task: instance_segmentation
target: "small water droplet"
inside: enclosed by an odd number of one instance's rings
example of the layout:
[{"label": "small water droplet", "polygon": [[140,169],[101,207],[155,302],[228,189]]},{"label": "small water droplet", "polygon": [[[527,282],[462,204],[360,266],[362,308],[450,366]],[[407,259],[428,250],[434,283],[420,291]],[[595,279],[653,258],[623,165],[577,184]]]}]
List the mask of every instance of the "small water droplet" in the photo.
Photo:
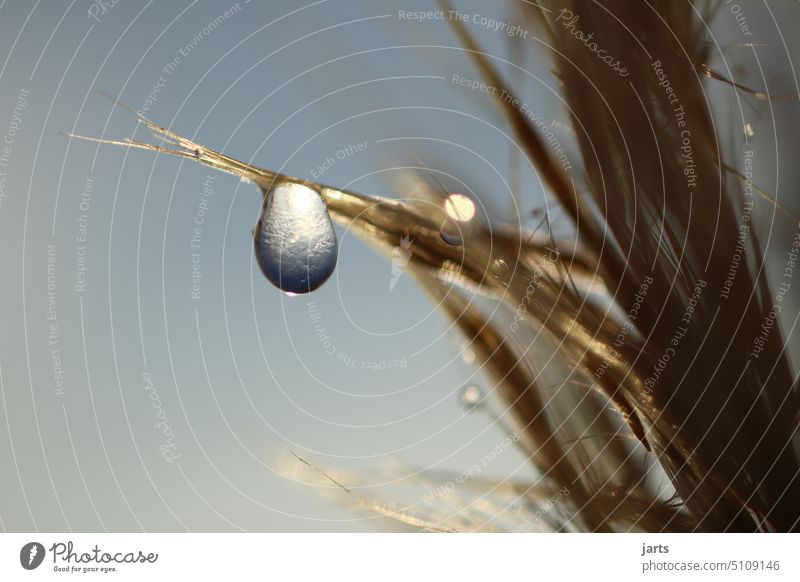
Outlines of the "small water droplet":
[{"label": "small water droplet", "polygon": [[468,385],[462,389],[461,396],[461,402],[463,406],[469,410],[475,409],[480,406],[483,395],[480,389],[474,385]]},{"label": "small water droplet", "polygon": [[446,213],[454,220],[461,222],[468,222],[473,218],[476,212],[475,204],[471,199],[464,195],[459,193],[454,193],[449,195],[445,202],[444,207]]},{"label": "small water droplet", "polygon": [[476,357],[475,351],[470,348],[466,348],[462,353],[462,357],[463,361],[467,364],[471,364],[475,361]]},{"label": "small water droplet", "polygon": [[265,196],[254,237],[254,247],[257,262],[266,278],[279,288],[289,294],[307,293],[318,288],[328,279],[335,269],[338,252],[336,235],[324,201],[316,191],[302,184],[283,182],[273,186]]},{"label": "small water droplet", "polygon": [[444,230],[440,230],[440,236],[443,241],[449,245],[454,246],[460,246],[462,243],[462,239],[457,234],[449,233]]}]

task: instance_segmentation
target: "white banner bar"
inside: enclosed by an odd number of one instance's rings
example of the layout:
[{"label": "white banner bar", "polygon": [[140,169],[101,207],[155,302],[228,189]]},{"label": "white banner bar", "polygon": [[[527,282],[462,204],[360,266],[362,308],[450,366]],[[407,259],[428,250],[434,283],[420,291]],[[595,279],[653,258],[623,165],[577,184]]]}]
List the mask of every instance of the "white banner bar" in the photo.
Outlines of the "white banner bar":
[{"label": "white banner bar", "polygon": [[634,580],[799,580],[798,559],[798,536],[789,534],[658,534],[314,534],[0,534],[0,580],[157,580],[220,579],[230,581],[258,580],[391,581],[415,582],[423,580],[485,581],[559,579],[620,582]]}]

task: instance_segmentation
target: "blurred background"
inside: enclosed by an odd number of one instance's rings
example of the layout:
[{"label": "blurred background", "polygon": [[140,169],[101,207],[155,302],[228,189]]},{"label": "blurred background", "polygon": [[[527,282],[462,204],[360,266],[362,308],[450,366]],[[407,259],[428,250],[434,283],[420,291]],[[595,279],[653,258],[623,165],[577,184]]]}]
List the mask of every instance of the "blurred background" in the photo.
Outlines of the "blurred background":
[{"label": "blurred background", "polygon": [[[406,200],[417,198],[420,181],[474,198],[480,219],[502,227],[533,228],[548,197],[520,152],[476,72],[435,3],[420,1],[216,2],[76,1],[56,7],[37,2],[0,3],[0,324],[0,528],[9,531],[238,531],[374,531],[386,527],[376,514],[351,511],[352,499],[331,497],[332,483],[310,478],[291,451],[335,475],[356,493],[370,498],[406,484],[420,501],[508,441],[508,433],[490,416],[464,407],[461,390],[468,385],[491,391],[459,337],[408,277],[339,225],[339,265],[332,279],[313,295],[289,297],[266,282],[253,259],[252,233],[262,201],[256,187],[177,158],[71,140],[60,131],[107,138],[149,138],[132,116],[99,93],[105,91],[160,124],[252,164],[342,188]],[[473,1],[456,4],[472,32],[564,148],[578,174],[569,119],[560,106],[557,80],[550,72],[545,35],[519,18],[515,4]],[[782,94],[797,92],[791,61],[800,58],[797,41],[776,23],[797,22],[798,4],[789,2],[722,4],[710,26],[718,70],[742,84]],[[721,110],[718,129],[738,168],[753,149],[755,181],[797,215],[796,193],[781,190],[781,183],[798,183],[794,129],[798,123],[796,100],[764,102],[710,80],[710,94]],[[511,446],[481,466],[481,477],[500,481],[532,479],[524,458]],[[764,243],[781,271],[794,226],[784,215],[763,212]],[[419,470],[444,477],[422,485]]]}]

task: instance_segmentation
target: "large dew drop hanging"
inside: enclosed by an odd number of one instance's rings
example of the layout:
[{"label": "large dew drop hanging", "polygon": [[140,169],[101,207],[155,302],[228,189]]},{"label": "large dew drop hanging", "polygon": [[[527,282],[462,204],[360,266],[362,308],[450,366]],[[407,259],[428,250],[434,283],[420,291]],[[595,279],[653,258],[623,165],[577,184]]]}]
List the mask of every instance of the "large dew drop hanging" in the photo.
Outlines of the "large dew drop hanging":
[{"label": "large dew drop hanging", "polygon": [[336,233],[324,202],[316,191],[302,184],[290,182],[278,182],[266,193],[254,235],[254,246],[256,259],[265,277],[284,292],[297,294],[311,292],[318,288],[328,279],[335,269],[338,254]]}]

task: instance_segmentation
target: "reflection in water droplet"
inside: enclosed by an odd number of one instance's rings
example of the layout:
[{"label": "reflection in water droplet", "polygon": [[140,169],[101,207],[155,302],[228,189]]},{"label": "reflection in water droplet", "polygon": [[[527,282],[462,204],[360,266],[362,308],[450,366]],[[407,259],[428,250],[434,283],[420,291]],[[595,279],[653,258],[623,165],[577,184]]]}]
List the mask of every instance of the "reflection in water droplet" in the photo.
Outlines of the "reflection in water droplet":
[{"label": "reflection in water droplet", "polygon": [[468,385],[462,389],[461,396],[461,402],[463,406],[469,410],[477,408],[481,403],[483,395],[480,389],[476,386],[472,385]]},{"label": "reflection in water droplet", "polygon": [[297,294],[310,292],[318,288],[328,279],[335,269],[338,251],[336,235],[324,201],[315,190],[300,184],[284,182],[272,187],[265,197],[257,225],[254,241],[256,259],[263,273],[272,283],[285,292]]}]

